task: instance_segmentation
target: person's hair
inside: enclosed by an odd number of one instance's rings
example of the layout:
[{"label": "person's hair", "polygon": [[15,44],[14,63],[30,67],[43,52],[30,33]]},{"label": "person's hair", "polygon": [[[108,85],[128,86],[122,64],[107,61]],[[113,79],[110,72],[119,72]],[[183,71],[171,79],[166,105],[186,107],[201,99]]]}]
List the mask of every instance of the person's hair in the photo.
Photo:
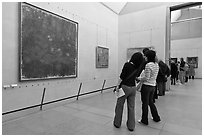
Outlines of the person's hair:
[{"label": "person's hair", "polygon": [[165,63],[161,60],[159,60],[158,64],[161,65],[165,65]]},{"label": "person's hair", "polygon": [[130,62],[132,62],[135,66],[136,68],[140,68],[139,67],[143,62],[143,57],[142,53],[138,52],[134,53],[131,57]]},{"label": "person's hair", "polygon": [[148,48],[144,48],[143,51],[142,51],[145,56],[146,56],[146,52],[150,49]]},{"label": "person's hair", "polygon": [[156,52],[152,50],[148,50],[147,52],[146,50],[146,55],[148,63],[149,62],[155,62],[156,61],[155,57],[156,59]]}]

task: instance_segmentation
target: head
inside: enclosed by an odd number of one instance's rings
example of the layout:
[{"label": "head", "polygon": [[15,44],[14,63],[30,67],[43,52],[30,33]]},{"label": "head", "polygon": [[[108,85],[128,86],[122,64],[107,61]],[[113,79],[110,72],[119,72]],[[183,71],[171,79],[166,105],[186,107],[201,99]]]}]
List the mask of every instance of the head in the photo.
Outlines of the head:
[{"label": "head", "polygon": [[160,65],[158,66],[162,66],[166,64],[161,60],[160,59],[158,63]]},{"label": "head", "polygon": [[146,56],[146,52],[150,49],[148,48],[144,48],[143,51],[142,51],[144,56]]},{"label": "head", "polygon": [[131,57],[130,62],[132,62],[136,67],[137,68],[141,65],[143,61],[143,57],[142,53],[138,52],[134,53]]},{"label": "head", "polygon": [[146,52],[150,49],[148,48],[144,48],[142,52],[145,60],[147,61],[146,54]]},{"label": "head", "polygon": [[182,58],[180,58],[180,61],[184,61],[184,59]]},{"label": "head", "polygon": [[146,55],[148,63],[149,62],[156,62],[156,52],[152,50],[148,50],[147,52],[146,50]]}]

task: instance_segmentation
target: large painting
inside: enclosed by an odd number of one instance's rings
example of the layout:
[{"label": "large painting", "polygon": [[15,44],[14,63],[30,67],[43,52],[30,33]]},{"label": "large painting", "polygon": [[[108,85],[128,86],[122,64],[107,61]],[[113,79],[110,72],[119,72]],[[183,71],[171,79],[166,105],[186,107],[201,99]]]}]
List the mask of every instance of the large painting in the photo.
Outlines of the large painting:
[{"label": "large painting", "polygon": [[21,32],[20,39],[20,81],[29,80],[38,80],[45,79],[62,78],[77,77],[78,47],[78,23],[70,20],[66,18],[45,10],[30,4],[26,3],[20,3],[21,11],[21,24],[20,28]]},{"label": "large painting", "polygon": [[104,47],[97,46],[96,49],[96,68],[108,68],[109,58],[109,49]]},{"label": "large painting", "polygon": [[187,62],[189,65],[193,65],[195,67],[193,68],[198,68],[198,57],[187,57]]}]

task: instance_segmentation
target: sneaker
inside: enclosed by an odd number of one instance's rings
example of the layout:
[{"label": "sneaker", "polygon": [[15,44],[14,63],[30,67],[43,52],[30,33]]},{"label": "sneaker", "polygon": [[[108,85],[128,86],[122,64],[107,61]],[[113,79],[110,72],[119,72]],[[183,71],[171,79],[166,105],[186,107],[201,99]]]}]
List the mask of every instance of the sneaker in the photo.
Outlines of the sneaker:
[{"label": "sneaker", "polygon": [[138,120],[138,124],[139,123],[143,125],[149,125],[144,123],[140,120]]},{"label": "sneaker", "polygon": [[151,119],[155,122],[160,122],[162,120],[158,119],[160,120],[154,120],[152,117]]}]

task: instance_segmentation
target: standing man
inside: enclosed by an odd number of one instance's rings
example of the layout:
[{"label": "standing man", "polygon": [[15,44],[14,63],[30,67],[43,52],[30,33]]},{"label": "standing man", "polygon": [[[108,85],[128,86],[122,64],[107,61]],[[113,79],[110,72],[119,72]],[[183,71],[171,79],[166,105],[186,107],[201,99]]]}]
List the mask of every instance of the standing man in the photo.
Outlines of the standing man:
[{"label": "standing man", "polygon": [[176,65],[174,61],[172,59],[171,64],[171,85],[175,85],[176,83],[177,72],[178,70]]},{"label": "standing man", "polygon": [[166,85],[167,79],[170,75],[170,70],[167,64],[166,64],[162,61],[160,60],[158,64],[159,64],[159,70],[158,75],[156,81],[157,79],[157,84],[159,92],[159,96],[161,96],[165,95]]}]

